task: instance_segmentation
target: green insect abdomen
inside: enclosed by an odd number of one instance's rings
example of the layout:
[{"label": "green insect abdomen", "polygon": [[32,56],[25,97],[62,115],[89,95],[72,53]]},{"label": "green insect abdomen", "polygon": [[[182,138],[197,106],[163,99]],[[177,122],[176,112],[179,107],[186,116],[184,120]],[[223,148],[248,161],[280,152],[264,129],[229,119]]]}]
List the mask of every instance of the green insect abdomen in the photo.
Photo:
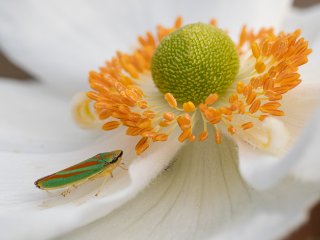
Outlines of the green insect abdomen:
[{"label": "green insect abdomen", "polygon": [[99,171],[95,170],[80,172],[75,173],[77,174],[70,174],[60,175],[62,176],[57,175],[44,182],[41,184],[42,188],[58,188],[69,185],[90,177],[97,174],[97,173],[101,172],[101,168]]}]

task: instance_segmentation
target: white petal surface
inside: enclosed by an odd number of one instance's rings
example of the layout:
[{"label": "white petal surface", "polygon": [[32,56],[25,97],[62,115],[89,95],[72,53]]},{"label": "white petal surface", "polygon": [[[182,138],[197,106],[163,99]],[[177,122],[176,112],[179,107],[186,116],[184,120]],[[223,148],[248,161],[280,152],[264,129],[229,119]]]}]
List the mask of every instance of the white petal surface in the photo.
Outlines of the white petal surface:
[{"label": "white petal surface", "polygon": [[[300,157],[300,152],[304,149],[309,148],[308,144],[312,143],[307,139],[314,139],[313,145],[319,143],[319,139],[316,138],[317,132],[320,126],[319,121],[312,124],[306,132],[301,136],[303,129],[305,128],[318,107],[320,102],[320,97],[319,93],[320,89],[320,84],[307,84],[301,84],[301,85],[286,95],[282,103],[282,108],[286,114],[286,116],[279,119],[283,121],[289,132],[291,141],[291,147],[286,152],[290,152],[281,158],[267,154],[257,149],[254,150],[249,146],[242,142],[238,142],[239,148],[240,166],[240,170],[244,178],[253,186],[262,189],[269,187],[283,177],[287,175],[291,168],[296,164],[303,164],[304,161],[309,161],[309,159]],[[320,164],[318,163],[312,167],[316,169],[320,169]],[[317,155],[310,155],[311,158]]]},{"label": "white petal surface", "polygon": [[154,30],[157,23],[171,25],[178,15],[183,15],[188,22],[201,21],[207,21],[213,17],[217,18],[223,28],[227,28],[233,36],[239,32],[242,25],[247,24],[253,27],[270,26],[278,27],[288,8],[290,1],[286,0],[280,2],[276,0],[262,1],[249,0],[241,1],[231,0],[227,1],[223,0],[212,1],[206,0],[197,1],[186,0],[129,1],[125,0],[111,1],[92,0],[94,1],[76,0],[65,1],[61,0],[52,2],[44,1],[28,0],[22,1],[0,1],[0,45],[10,58],[38,78],[49,82],[53,87],[58,88],[62,91],[72,93],[85,89],[88,70],[94,69],[103,64],[104,60],[111,57],[115,50],[120,49],[125,51],[136,43],[136,36],[148,30]]},{"label": "white petal surface", "polygon": [[97,138],[102,133],[81,130],[75,125],[72,119],[70,111],[70,99],[67,99],[51,89],[46,84],[33,81],[15,81],[11,79],[0,79],[0,107],[1,111],[0,126],[0,151],[27,152],[47,152],[68,151],[81,148]]},{"label": "white petal surface", "polygon": [[319,147],[320,145],[320,111],[319,108],[317,114],[313,118],[308,128],[305,132],[302,139],[299,141],[307,143],[306,147],[301,154],[305,156],[303,161],[299,161],[293,168],[291,172],[298,178],[305,181],[318,182],[320,181],[320,165],[319,161],[320,151]]},{"label": "white petal surface", "polygon": [[226,139],[220,146],[209,141],[186,145],[176,157],[171,166],[148,188],[136,198],[104,218],[80,229],[61,238],[65,240],[74,239],[92,239],[101,240],[111,236],[113,240],[130,239],[151,239],[155,240],[178,239],[188,240],[207,239],[239,239],[239,233],[244,240],[251,239],[278,239],[304,220],[305,216],[305,211],[319,196],[320,187],[316,184],[304,184],[288,178],[277,186],[267,191],[257,192],[246,185],[240,176],[237,165],[237,150],[235,144]]},{"label": "white petal surface", "polygon": [[[61,154],[28,154],[0,153],[1,164],[3,173],[0,177],[0,207],[1,239],[44,239],[53,237],[89,223],[104,216],[133,197],[147,185],[164,168],[168,165],[181,144],[176,141],[168,141],[162,144],[154,144],[148,152],[141,157],[137,157],[134,152],[134,145],[137,139],[132,138],[126,139],[121,131],[113,135],[107,135],[87,148],[80,151]],[[79,187],[64,199],[58,191],[50,194],[35,187],[33,183],[36,179],[76,163],[100,152],[108,151],[121,148],[124,152],[124,161],[129,167],[128,171],[116,169],[113,178],[108,181],[103,192],[97,197],[93,197],[102,181],[97,180]],[[20,230],[15,229],[18,223]]]}]

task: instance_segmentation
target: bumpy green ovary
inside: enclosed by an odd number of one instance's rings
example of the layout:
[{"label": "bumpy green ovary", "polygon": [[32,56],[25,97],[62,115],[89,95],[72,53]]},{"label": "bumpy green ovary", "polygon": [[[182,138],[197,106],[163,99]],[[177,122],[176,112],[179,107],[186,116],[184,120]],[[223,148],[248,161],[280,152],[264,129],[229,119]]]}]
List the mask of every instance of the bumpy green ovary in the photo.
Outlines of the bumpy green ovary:
[{"label": "bumpy green ovary", "polygon": [[151,62],[151,68],[153,80],[155,84],[162,93],[172,93],[176,100],[180,103],[191,101],[196,104],[203,102],[207,96],[213,93],[222,94],[234,81],[239,69],[239,59],[235,45],[228,35],[221,30],[210,25],[199,23],[188,25],[170,34],[164,38],[156,49]]}]

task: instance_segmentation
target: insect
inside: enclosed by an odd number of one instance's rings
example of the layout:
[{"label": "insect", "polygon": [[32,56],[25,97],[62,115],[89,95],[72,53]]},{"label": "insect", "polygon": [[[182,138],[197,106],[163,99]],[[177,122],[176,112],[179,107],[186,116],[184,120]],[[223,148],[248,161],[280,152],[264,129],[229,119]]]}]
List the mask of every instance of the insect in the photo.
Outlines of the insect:
[{"label": "insect", "polygon": [[69,187],[67,190],[61,193],[64,197],[70,192],[72,186],[76,188],[78,186],[83,183],[87,182],[89,180],[93,180],[100,177],[105,177],[105,178],[99,190],[95,195],[97,196],[104,186],[107,181],[108,177],[111,175],[113,170],[120,165],[121,159],[123,152],[122,150],[114,150],[116,151],[100,153],[92,157],[77,164],[52,174],[39,179],[33,183],[39,188],[45,190],[50,190],[62,188]]}]

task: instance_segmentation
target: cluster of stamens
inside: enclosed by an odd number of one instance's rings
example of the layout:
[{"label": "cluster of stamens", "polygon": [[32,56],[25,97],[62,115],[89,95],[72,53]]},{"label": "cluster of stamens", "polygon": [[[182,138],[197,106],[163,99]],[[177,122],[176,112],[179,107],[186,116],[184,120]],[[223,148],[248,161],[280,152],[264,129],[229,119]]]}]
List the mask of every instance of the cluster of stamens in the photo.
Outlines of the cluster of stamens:
[{"label": "cluster of stamens", "polygon": [[[112,130],[122,125],[127,127],[126,134],[132,136],[142,136],[136,147],[136,153],[139,155],[149,147],[150,142],[165,141],[177,126],[181,129],[181,133],[177,139],[181,142],[188,140],[192,142],[196,140],[203,141],[208,138],[208,123],[215,127],[215,142],[219,144],[221,140],[221,135],[218,124],[223,123],[229,133],[233,136],[238,130],[246,130],[254,127],[254,122],[249,119],[262,121],[269,116],[282,116],[286,114],[280,109],[281,105],[280,101],[285,93],[297,86],[301,82],[300,76],[297,72],[299,66],[307,62],[307,55],[311,52],[306,41],[302,38],[298,39],[301,31],[298,30],[291,34],[280,33],[277,37],[271,29],[263,29],[256,34],[250,32],[244,27],[240,36],[238,51],[241,58],[253,62],[249,75],[243,76],[239,74],[234,84],[230,89],[225,106],[217,107],[217,102],[222,97],[215,93],[210,94],[203,103],[196,106],[193,102],[178,103],[171,93],[164,94],[164,98],[172,111],[164,110],[153,105],[147,100],[153,96],[147,96],[140,83],[142,74],[150,73],[150,62],[154,51],[161,40],[170,33],[181,27],[183,20],[179,17],[172,28],[158,26],[156,36],[149,32],[143,37],[139,37],[140,46],[131,54],[119,53],[102,67],[99,72],[92,71],[89,75],[89,80],[91,87],[94,91],[88,92],[87,96],[95,102],[93,106],[100,119],[104,120],[110,117],[114,118],[103,125],[103,130]],[[194,119],[197,112],[201,114],[203,122],[203,131],[197,134],[193,132]],[[236,116],[244,116],[245,121],[234,120]],[[214,20],[210,23],[215,26],[216,22]],[[248,45],[250,50],[245,50]]]}]

